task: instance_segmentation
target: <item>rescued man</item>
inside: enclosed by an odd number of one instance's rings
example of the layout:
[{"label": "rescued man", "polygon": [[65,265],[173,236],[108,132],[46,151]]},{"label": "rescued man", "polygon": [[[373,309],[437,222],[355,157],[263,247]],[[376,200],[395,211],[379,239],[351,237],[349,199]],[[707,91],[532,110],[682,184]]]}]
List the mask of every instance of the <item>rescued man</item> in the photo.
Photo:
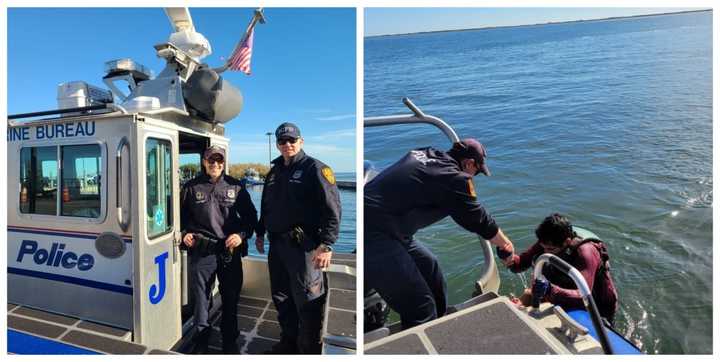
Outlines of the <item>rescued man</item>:
[{"label": "rescued man", "polygon": [[280,354],[290,354],[294,353],[313,354],[320,353],[321,346],[322,310],[326,293],[322,269],[330,265],[332,254],[332,245],[338,238],[341,209],[339,195],[333,171],[325,164],[305,154],[302,149],[304,142],[298,127],[292,123],[282,123],[275,132],[276,143],[281,156],[272,161],[273,166],[266,177],[262,195],[260,220],[257,231],[256,247],[260,253],[264,253],[264,233],[268,232],[269,246],[268,264],[270,275],[272,298],[278,312],[278,320],[282,331],[281,340],[267,353]]},{"label": "rescued man", "polygon": [[402,327],[406,329],[443,316],[447,307],[446,282],[436,257],[421,243],[415,240],[413,236],[419,230],[449,216],[463,228],[488,240],[509,255],[513,250],[513,244],[497,225],[494,219],[477,200],[472,178],[478,174],[491,175],[485,161],[486,153],[484,146],[475,139],[464,139],[445,152],[430,147],[412,150],[401,159],[381,172],[364,187],[364,260],[365,290],[375,289],[391,308],[400,314]]},{"label": "rescued man", "polygon": [[[554,213],[544,219],[535,231],[537,242],[520,255],[513,255],[511,261],[505,265],[512,271],[518,273],[530,268],[535,258],[544,253],[554,254],[570,264],[582,274],[591,292],[600,313],[612,326],[618,305],[617,292],[610,274],[609,258],[605,244],[600,240],[592,238],[582,239],[573,230],[570,221],[563,215]],[[562,307],[567,310],[578,309],[584,309],[583,301],[575,283],[565,274],[548,264],[543,268],[543,274],[550,283],[542,300]],[[532,293],[530,289],[526,289],[520,299],[521,303],[526,306],[530,305],[532,300]]]},{"label": "rescued man", "polygon": [[191,275],[191,290],[194,300],[194,327],[197,335],[195,353],[207,353],[208,343],[212,328],[209,323],[208,314],[211,307],[211,294],[216,276],[219,281],[219,288],[222,304],[222,318],[221,322],[222,346],[224,353],[238,353],[237,340],[239,334],[236,315],[237,304],[243,281],[241,257],[247,255],[248,247],[246,242],[252,235],[257,223],[257,212],[246,189],[241,186],[240,181],[225,173],[226,161],[225,150],[217,146],[211,146],[203,152],[202,163],[204,173],[186,183],[181,194],[181,221],[183,229],[183,242],[189,249],[189,268]]}]

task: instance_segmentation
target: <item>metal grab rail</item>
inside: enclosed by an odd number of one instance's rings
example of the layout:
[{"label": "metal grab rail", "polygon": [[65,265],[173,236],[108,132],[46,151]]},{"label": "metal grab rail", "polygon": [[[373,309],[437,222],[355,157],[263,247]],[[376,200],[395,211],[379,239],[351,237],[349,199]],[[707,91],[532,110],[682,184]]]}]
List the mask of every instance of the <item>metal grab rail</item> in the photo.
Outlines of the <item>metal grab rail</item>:
[{"label": "metal grab rail", "polygon": [[[126,210],[122,208],[124,194],[123,175],[123,170],[122,166],[123,160],[123,150],[127,149],[128,156],[130,153],[130,145],[127,137],[123,137],[118,144],[116,152],[116,208],[118,225],[125,232],[127,231],[130,223],[129,216],[130,210]],[[132,186],[132,182],[128,182],[127,191],[127,200],[128,208],[131,208]],[[128,167],[128,181],[130,181],[132,176],[132,167]],[[126,212],[128,215],[127,219],[125,216]]]},{"label": "metal grab rail", "polygon": [[[548,281],[542,273],[543,268],[546,263],[551,264],[571,278],[577,286],[582,298],[584,306],[590,315],[593,325],[600,339],[601,345],[605,354],[613,354],[613,350],[606,332],[601,319],[600,314],[595,303],[590,290],[585,280],[580,272],[569,264],[555,255],[548,253],[541,255],[535,260],[534,271],[535,281],[539,280],[546,283]],[[540,304],[533,292],[533,306],[536,307]]]},{"label": "metal grab rail", "polygon": [[382,116],[378,117],[368,117],[364,118],[364,127],[375,127],[380,126],[402,124],[423,123],[435,126],[441,130],[450,140],[453,143],[459,142],[460,140],[455,131],[445,122],[440,118],[424,114],[421,110],[406,97],[402,98],[402,102],[415,114],[411,115]]},{"label": "metal grab rail", "polygon": [[[433,125],[442,131],[452,143],[460,142],[458,135],[451,126],[438,117],[427,115],[420,110],[409,98],[405,97],[401,100],[413,113],[413,115],[402,115],[390,116],[368,117],[364,118],[364,127],[375,127],[402,124],[416,124],[416,123]],[[480,269],[480,276],[475,284],[476,291],[476,295],[491,291],[497,292],[500,285],[500,280],[491,245],[487,240],[479,237],[480,243],[484,257],[484,262]],[[368,179],[366,176],[365,180],[367,183]]]}]

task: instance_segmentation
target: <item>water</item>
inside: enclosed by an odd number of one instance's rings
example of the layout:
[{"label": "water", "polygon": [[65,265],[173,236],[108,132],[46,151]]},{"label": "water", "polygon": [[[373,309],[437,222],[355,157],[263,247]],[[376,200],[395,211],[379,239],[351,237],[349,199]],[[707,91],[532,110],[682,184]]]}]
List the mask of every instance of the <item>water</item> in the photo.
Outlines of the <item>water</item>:
[{"label": "water", "polygon": [[[340,189],[340,196],[342,213],[341,217],[339,237],[334,246],[334,249],[339,252],[350,253],[356,249],[356,192]],[[252,200],[259,213],[261,204],[262,186],[252,186],[248,188]],[[355,173],[338,173],[335,177],[339,180],[355,180]],[[249,255],[259,256],[260,254],[255,250],[254,243],[251,243],[249,250]],[[266,246],[266,254],[267,252],[267,244]]]},{"label": "water", "polygon": [[[407,95],[428,114],[439,116],[451,124],[461,137],[477,137],[487,146],[492,177],[476,177],[475,184],[479,199],[521,251],[534,242],[533,230],[543,217],[555,211],[569,215],[574,223],[595,232],[609,244],[613,277],[619,290],[621,304],[616,326],[648,353],[712,353],[712,12],[705,12],[630,19],[371,38],[365,39],[365,115],[409,114],[400,99]],[[438,257],[447,279],[451,304],[469,298],[482,258],[476,238],[458,227],[449,218],[418,233],[417,238],[428,245]],[[398,160],[409,148],[432,145],[445,150],[450,144],[434,127],[401,126],[365,129],[365,157],[380,169]],[[502,269],[501,293],[519,295],[527,281]]]}]

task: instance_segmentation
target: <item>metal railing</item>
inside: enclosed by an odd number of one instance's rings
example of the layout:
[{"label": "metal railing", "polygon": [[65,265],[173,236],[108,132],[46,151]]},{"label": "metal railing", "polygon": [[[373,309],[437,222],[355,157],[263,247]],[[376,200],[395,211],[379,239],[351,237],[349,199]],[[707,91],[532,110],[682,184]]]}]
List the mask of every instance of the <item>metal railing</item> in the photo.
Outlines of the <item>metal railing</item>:
[{"label": "metal railing", "polygon": [[[461,142],[455,130],[441,119],[437,117],[425,114],[409,98],[405,97],[401,101],[414,113],[410,115],[380,116],[378,117],[368,117],[364,118],[364,127],[374,127],[403,124],[427,124],[437,127],[452,143]],[[480,275],[475,284],[476,291],[476,295],[491,291],[497,292],[500,285],[500,280],[491,245],[488,241],[483,238],[478,236],[483,253],[484,258],[484,262],[480,269]],[[369,181],[366,177],[366,182]]]}]

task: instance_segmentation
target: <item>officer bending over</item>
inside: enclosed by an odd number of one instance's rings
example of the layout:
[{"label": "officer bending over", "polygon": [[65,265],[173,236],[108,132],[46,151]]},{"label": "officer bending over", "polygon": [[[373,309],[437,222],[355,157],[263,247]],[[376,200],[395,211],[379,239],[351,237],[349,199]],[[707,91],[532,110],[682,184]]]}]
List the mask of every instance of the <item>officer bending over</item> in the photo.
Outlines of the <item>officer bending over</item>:
[{"label": "officer bending over", "polygon": [[446,284],[443,274],[436,258],[423,244],[414,240],[413,236],[418,230],[449,216],[464,229],[480,235],[509,254],[514,250],[512,242],[506,237],[493,218],[477,201],[472,177],[480,173],[490,174],[485,162],[486,154],[484,147],[476,139],[464,139],[445,153],[430,147],[410,151],[406,156],[380,173],[364,187],[364,256],[365,290],[375,289],[391,308],[400,314],[402,327],[406,329],[429,321],[444,315],[447,307]]},{"label": "officer bending over", "polygon": [[271,283],[272,298],[278,312],[278,319],[282,332],[281,340],[269,353],[285,354],[294,353],[320,353],[320,334],[322,326],[322,309],[326,290],[321,269],[329,266],[332,254],[332,245],[338,238],[341,209],[338,191],[332,170],[323,163],[305,154],[302,148],[304,142],[296,125],[284,122],[275,131],[277,146],[282,156],[272,161],[273,165],[266,178],[262,194],[261,217],[257,232],[256,246],[260,253],[264,253],[264,234],[267,229],[270,247],[268,261]]},{"label": "officer bending over", "polygon": [[[606,247],[602,241],[594,238],[582,239],[573,231],[571,223],[565,216],[555,213],[545,218],[536,229],[535,233],[538,241],[520,255],[513,255],[510,263],[506,264],[511,271],[518,273],[530,268],[536,257],[545,253],[553,253],[577,269],[583,276],[602,316],[612,325],[618,305],[617,292],[610,274],[609,257]],[[568,310],[585,308],[582,298],[574,282],[566,275],[548,263],[543,270],[543,274],[551,284],[546,290],[543,301],[558,305]],[[527,306],[531,304],[532,294],[530,289],[526,289],[520,299],[520,303]]]},{"label": "officer bending over", "polygon": [[183,228],[183,243],[189,248],[191,280],[191,289],[194,300],[194,312],[196,336],[196,352],[206,352],[209,338],[212,329],[208,320],[208,314],[211,307],[211,295],[216,275],[218,279],[222,303],[222,317],[221,326],[223,353],[238,353],[238,348],[236,340],[239,334],[236,316],[237,304],[243,281],[241,257],[247,255],[248,247],[246,242],[252,235],[257,223],[257,213],[248,193],[241,185],[239,180],[225,174],[225,150],[216,146],[212,146],[204,151],[202,162],[204,173],[186,183],[181,194],[181,220]]}]

